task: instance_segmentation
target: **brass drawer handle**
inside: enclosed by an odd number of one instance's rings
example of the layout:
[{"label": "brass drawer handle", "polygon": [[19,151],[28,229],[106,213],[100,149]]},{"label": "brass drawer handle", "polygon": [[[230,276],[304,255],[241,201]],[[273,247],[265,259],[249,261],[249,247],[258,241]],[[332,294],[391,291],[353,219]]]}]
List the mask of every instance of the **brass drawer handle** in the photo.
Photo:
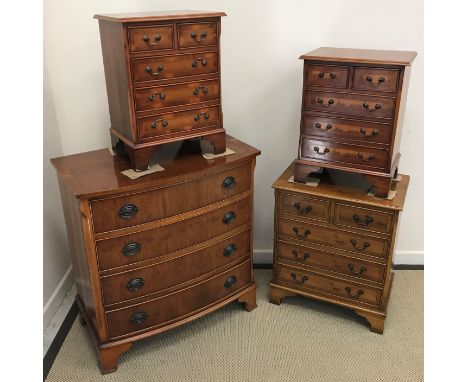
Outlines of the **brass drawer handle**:
[{"label": "brass drawer handle", "polygon": [[329,98],[327,102],[325,102],[325,104],[323,99],[319,97],[318,99],[317,97],[317,103],[324,107],[328,107],[333,104],[334,104],[334,100],[333,98]]},{"label": "brass drawer handle", "polygon": [[375,86],[377,86],[385,82],[385,77],[382,76],[378,77],[377,81],[374,80],[374,76],[367,76],[366,79],[369,83]]},{"label": "brass drawer handle", "polygon": [[[333,79],[335,79],[337,77],[336,74],[337,73],[331,72],[329,73],[328,73],[330,78]],[[325,77],[326,74],[323,72],[319,72],[319,78],[321,78],[321,79]]]},{"label": "brass drawer handle", "polygon": [[142,311],[143,312],[138,312],[133,314],[130,319],[130,322],[135,325],[139,325],[146,321],[149,316],[148,316],[146,312]]},{"label": "brass drawer handle", "polygon": [[354,269],[354,265],[352,264],[347,264],[347,266],[350,271],[353,275],[360,275],[367,271],[367,268],[363,266],[360,267],[359,271],[355,271]]},{"label": "brass drawer handle", "polygon": [[167,127],[169,123],[168,122],[167,120],[163,119],[158,119],[154,121],[153,121],[151,125],[149,126],[154,129],[158,127],[158,122],[161,122],[161,124],[163,127]]},{"label": "brass drawer handle", "polygon": [[354,248],[358,249],[359,250],[364,250],[371,246],[370,245],[368,242],[361,243],[363,244],[359,246],[357,241],[355,239],[351,239],[350,241]]},{"label": "brass drawer handle", "polygon": [[367,226],[371,223],[373,222],[373,218],[367,215],[366,214],[366,219],[362,222],[361,223],[361,218],[359,215],[355,214],[353,216],[353,221],[354,219],[355,223],[360,225]]},{"label": "brass drawer handle", "polygon": [[351,292],[351,288],[349,287],[345,287],[345,289],[349,296],[353,298],[358,298],[364,294],[364,291],[359,289],[356,294],[352,294]]},{"label": "brass drawer handle", "polygon": [[295,209],[300,213],[303,214],[307,214],[314,209],[313,208],[313,207],[309,205],[308,205],[305,207],[301,207],[301,203],[300,202],[296,202],[294,205]]},{"label": "brass drawer handle", "polygon": [[209,89],[206,87],[202,86],[198,86],[193,90],[193,94],[195,95],[199,95],[200,91],[203,91],[204,94],[208,94]]},{"label": "brass drawer handle", "polygon": [[233,211],[229,211],[229,212],[225,214],[222,220],[222,221],[224,224],[228,224],[235,220],[236,216],[236,213]]},{"label": "brass drawer handle", "polygon": [[144,285],[145,283],[143,279],[141,278],[136,278],[129,280],[127,284],[127,289],[132,292],[140,290]]},{"label": "brass drawer handle", "polygon": [[206,112],[203,112],[196,114],[194,118],[194,120],[198,122],[199,120],[200,122],[200,116],[204,115],[205,120],[208,120],[209,118],[209,114]]},{"label": "brass drawer handle", "polygon": [[237,246],[233,243],[232,243],[225,247],[225,248],[223,252],[223,256],[228,257],[229,257],[237,250]]},{"label": "brass drawer handle", "polygon": [[332,129],[332,125],[328,123],[329,124],[326,124],[323,128],[322,125],[319,123],[315,123],[315,127],[318,129],[325,131],[330,130],[328,129]]},{"label": "brass drawer handle", "polygon": [[230,190],[234,188],[237,184],[235,178],[231,176],[227,176],[229,177],[226,177],[222,184],[222,188],[228,190]]},{"label": "brass drawer handle", "polygon": [[157,42],[153,43],[149,42],[151,41],[150,37],[148,35],[144,35],[142,40],[150,46],[154,46],[159,45],[159,44],[161,40],[161,36],[160,34],[156,34],[154,40]]},{"label": "brass drawer handle", "polygon": [[162,64],[158,66],[156,71],[154,72],[151,66],[146,66],[145,71],[152,75],[152,76],[156,76],[160,74],[160,72],[162,72],[164,68]]},{"label": "brass drawer handle", "polygon": [[139,210],[137,206],[132,204],[128,204],[123,206],[119,209],[118,214],[122,219],[126,219],[126,220],[130,219],[136,215],[138,211]]},{"label": "brass drawer handle", "polygon": [[233,275],[234,276],[231,276],[225,281],[224,286],[226,289],[231,287],[236,284],[237,280],[237,277]]},{"label": "brass drawer handle", "polygon": [[330,152],[330,149],[328,148],[324,148],[322,152],[320,152],[320,147],[316,146],[315,146],[313,150],[318,154],[320,155],[324,155]]},{"label": "brass drawer handle", "polygon": [[192,32],[191,34],[191,38],[192,38],[198,43],[205,39],[207,37],[208,33],[205,31],[201,33],[200,38],[198,38],[198,34],[196,32]]},{"label": "brass drawer handle", "polygon": [[304,233],[300,234],[299,231],[301,230],[297,227],[293,227],[293,230],[297,237],[302,238],[306,238],[312,232],[308,229],[304,229]]},{"label": "brass drawer handle", "polygon": [[199,60],[202,64],[202,65],[206,66],[208,62],[207,61],[206,59],[202,58],[197,58],[192,61],[192,67],[197,67],[198,65]]},{"label": "brass drawer handle", "polygon": [[164,100],[166,97],[165,93],[159,92],[155,92],[153,93],[149,96],[148,95],[148,100],[150,101],[154,101],[156,97],[156,95],[160,94],[159,95],[160,100]]},{"label": "brass drawer handle", "polygon": [[304,262],[306,259],[310,257],[310,254],[301,251],[303,254],[302,259],[299,255],[299,252],[295,250],[293,250],[292,253],[296,260]]},{"label": "brass drawer handle", "polygon": [[371,161],[375,159],[375,155],[371,154],[368,155],[366,159],[362,153],[358,153],[357,156],[359,159],[366,162]]},{"label": "brass drawer handle", "polygon": [[367,133],[368,130],[367,130],[363,128],[360,129],[360,134],[364,136],[365,137],[369,137],[374,136],[378,134],[378,131],[374,129],[373,128],[370,134]]},{"label": "brass drawer handle", "polygon": [[122,253],[124,256],[131,257],[137,255],[140,251],[142,247],[143,246],[139,243],[135,242],[130,242],[132,243],[125,244],[122,249]]},{"label": "brass drawer handle", "polygon": [[374,108],[370,108],[370,105],[366,102],[364,102],[362,106],[366,109],[366,111],[370,112],[374,112],[380,109],[381,109],[381,105],[379,104],[375,104]]},{"label": "brass drawer handle", "polygon": [[[308,277],[304,275],[302,277],[298,276],[297,274],[293,272],[292,274],[291,272],[291,276],[294,281],[298,283],[303,283],[308,280]],[[300,279],[298,278],[300,277]]]}]

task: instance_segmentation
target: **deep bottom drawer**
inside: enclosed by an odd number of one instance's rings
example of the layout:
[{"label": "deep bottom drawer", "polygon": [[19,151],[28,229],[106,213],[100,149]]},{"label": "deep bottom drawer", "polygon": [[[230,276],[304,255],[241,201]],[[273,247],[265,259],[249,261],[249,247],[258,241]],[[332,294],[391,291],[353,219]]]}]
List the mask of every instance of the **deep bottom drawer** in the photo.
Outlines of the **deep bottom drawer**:
[{"label": "deep bottom drawer", "polygon": [[251,281],[251,262],[249,260],[236,267],[219,275],[194,286],[160,298],[143,303],[113,311],[106,312],[106,316],[110,338],[114,338],[124,336],[136,332],[148,330],[175,321],[223,299],[241,289],[249,285]]}]

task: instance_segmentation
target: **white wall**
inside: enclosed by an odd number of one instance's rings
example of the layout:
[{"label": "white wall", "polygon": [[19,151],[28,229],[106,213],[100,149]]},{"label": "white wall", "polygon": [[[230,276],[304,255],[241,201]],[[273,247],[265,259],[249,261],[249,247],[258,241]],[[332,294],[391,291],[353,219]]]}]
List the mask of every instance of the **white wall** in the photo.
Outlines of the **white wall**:
[{"label": "white wall", "polygon": [[259,0],[243,1],[209,0],[185,1],[181,0],[163,1],[84,0],[78,1],[44,0],[44,21],[45,63],[49,70],[50,82],[57,122],[63,154],[70,154],[109,146],[109,120],[99,34],[97,21],[92,18],[95,13],[107,13],[179,9],[194,9],[224,11],[229,15],[222,20],[222,75],[224,126],[230,134],[263,150],[256,169],[255,236],[256,262],[271,262],[273,214],[273,194],[270,185],[295,157],[298,143],[302,81],[302,62],[298,58],[301,54],[321,46],[406,50],[416,50],[419,54],[414,63],[408,97],[401,151],[400,172],[410,174],[412,179],[405,209],[402,217],[397,248],[397,263],[422,263],[423,238],[423,1],[343,0],[326,1],[296,0]]}]

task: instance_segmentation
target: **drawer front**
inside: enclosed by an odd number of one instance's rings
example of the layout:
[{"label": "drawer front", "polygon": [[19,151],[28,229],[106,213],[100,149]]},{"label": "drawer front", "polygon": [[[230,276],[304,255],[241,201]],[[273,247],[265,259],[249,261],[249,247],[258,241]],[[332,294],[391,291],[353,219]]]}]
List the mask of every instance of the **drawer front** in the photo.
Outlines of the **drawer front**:
[{"label": "drawer front", "polygon": [[303,115],[303,133],[317,138],[338,139],[357,141],[364,143],[380,143],[389,144],[391,138],[392,124],[374,123],[368,122],[335,118],[314,116],[310,115]]},{"label": "drawer front", "polygon": [[163,79],[168,79],[191,76],[214,73],[218,72],[218,52],[210,52],[208,53],[201,53],[185,55],[179,55],[159,57],[136,59],[132,59],[132,73],[133,81],[138,82],[156,81]]},{"label": "drawer front", "polygon": [[316,220],[328,222],[329,220],[329,213],[330,205],[329,201],[320,200],[300,197],[295,195],[287,194],[280,194],[280,212],[283,213],[291,214]]},{"label": "drawer front", "polygon": [[238,266],[215,277],[194,286],[166,296],[157,299],[118,310],[106,312],[109,334],[111,338],[122,336],[135,332],[143,331],[150,328],[161,326],[170,322],[175,321],[202,309],[227,297],[247,286],[251,283],[251,265],[249,260]]},{"label": "drawer front", "polygon": [[135,90],[135,103],[137,111],[142,111],[174,106],[204,102],[212,100],[216,100],[220,98],[220,91],[219,80],[202,81],[186,83],[174,85],[145,88]]},{"label": "drawer front", "polygon": [[202,215],[149,230],[139,232],[108,239],[96,240],[96,247],[100,270],[111,269],[119,266],[132,264],[180,250],[205,241],[244,225],[250,223],[250,197]]},{"label": "drawer front", "polygon": [[384,239],[374,238],[358,234],[325,227],[317,226],[300,222],[296,222],[288,220],[280,220],[279,225],[279,233],[280,235],[294,239],[326,246],[331,246],[340,249],[366,255],[384,258],[388,257],[389,241]]},{"label": "drawer front", "polygon": [[140,139],[149,138],[172,133],[185,132],[211,126],[220,124],[220,113],[219,106],[214,106],[212,107],[205,107],[196,109],[159,114],[147,117],[137,118],[138,132],[138,138]]},{"label": "drawer front", "polygon": [[163,25],[159,26],[153,26],[133,28],[129,27],[129,47],[131,52],[159,50],[170,49],[174,48],[173,44],[174,40],[173,37],[174,29],[173,25]]},{"label": "drawer front", "polygon": [[340,225],[353,227],[370,231],[375,231],[385,233],[391,233],[392,230],[393,214],[380,211],[337,203],[335,206],[335,224]]},{"label": "drawer front", "polygon": [[354,302],[370,304],[376,306],[380,305],[381,293],[380,289],[368,287],[338,279],[292,268],[281,265],[276,265],[276,278],[281,281],[291,284],[300,289],[310,289],[327,294],[336,295]]},{"label": "drawer front", "polygon": [[396,92],[397,90],[399,75],[399,69],[384,69],[378,68],[356,67],[354,71],[352,89],[355,90],[382,91],[380,92]]},{"label": "drawer front", "polygon": [[277,255],[279,259],[284,259],[298,263],[346,275],[376,282],[383,282],[385,274],[385,266],[365,261],[360,259],[350,258],[328,252],[284,242],[278,240],[277,245]]},{"label": "drawer front", "polygon": [[335,162],[357,165],[361,167],[367,167],[383,169],[387,168],[388,154],[388,150],[344,144],[315,140],[304,137],[301,140],[301,158],[308,158],[320,161]]},{"label": "drawer front", "polygon": [[[164,188],[111,198],[91,201],[91,209],[93,218],[94,230],[97,233],[138,225],[183,213],[226,199],[251,189],[251,164],[249,163],[232,169],[191,181]],[[126,210],[125,206],[134,206],[136,211],[132,216],[128,214],[122,215]]]},{"label": "drawer front", "polygon": [[306,84],[314,86],[324,87],[343,88],[348,88],[349,66],[320,65],[306,64]]},{"label": "drawer front", "polygon": [[212,22],[190,23],[183,23],[177,25],[178,35],[178,48],[193,48],[205,46],[215,46],[218,44],[218,40],[217,21]]},{"label": "drawer front", "polygon": [[373,118],[393,118],[395,104],[394,99],[374,96],[370,96],[354,94],[336,93],[330,93],[310,90],[306,92],[306,109],[308,110],[332,113],[338,113]]},{"label": "drawer front", "polygon": [[250,231],[248,230],[222,241],[207,248],[190,253],[162,263],[140,269],[102,278],[101,283],[105,305],[116,303],[151,294],[189,281],[225,266],[238,260],[250,253]]}]

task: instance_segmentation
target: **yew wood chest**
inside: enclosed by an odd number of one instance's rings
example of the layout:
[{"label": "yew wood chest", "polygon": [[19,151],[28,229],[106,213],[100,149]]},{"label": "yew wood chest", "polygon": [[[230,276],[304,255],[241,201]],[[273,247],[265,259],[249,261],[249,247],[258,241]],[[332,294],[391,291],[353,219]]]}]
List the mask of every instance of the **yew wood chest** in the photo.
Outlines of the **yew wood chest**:
[{"label": "yew wood chest", "polygon": [[393,279],[392,266],[399,217],[403,208],[409,182],[408,175],[400,175],[392,185],[392,191],[396,193],[392,200],[376,198],[363,193],[362,183],[356,174],[332,170],[321,175],[319,184],[315,187],[288,181],[294,174],[294,163],[273,184],[275,191],[275,224],[273,278],[270,284],[270,302],[277,304],[286,296],[300,295],[340,305],[351,309],[368,320],[372,331],[382,333]]},{"label": "yew wood chest", "polygon": [[361,174],[377,197],[387,197],[393,177],[397,174],[397,169],[400,158],[399,149],[412,60],[416,57],[416,52],[331,48],[322,47],[300,57],[304,62],[304,70],[301,125],[298,158],[295,163],[295,180],[302,183],[308,175],[320,168],[337,169]]},{"label": "yew wood chest", "polygon": [[220,51],[221,17],[226,15],[222,12],[184,11],[169,11],[171,12],[139,13],[108,15],[95,15],[99,22],[104,67],[111,125],[110,131],[114,150],[120,153],[125,151],[129,154],[132,168],[136,170],[146,170],[151,157],[160,145],[174,141],[202,137],[212,143],[215,153],[225,152],[225,136],[221,106]]},{"label": "yew wood chest", "polygon": [[127,156],[114,156],[106,149],[52,159],[52,163],[57,170],[77,289],[76,299],[80,312],[81,322],[87,325],[98,349],[100,370],[104,373],[116,370],[119,355],[130,348],[134,341],[181,325],[211,312],[235,300],[244,303],[247,311],[256,307],[256,286],[252,269],[253,174],[258,150],[228,136],[227,144],[236,154],[206,160],[187,143],[174,142],[161,152],[158,161],[165,170],[132,180],[120,173],[130,166]]}]

